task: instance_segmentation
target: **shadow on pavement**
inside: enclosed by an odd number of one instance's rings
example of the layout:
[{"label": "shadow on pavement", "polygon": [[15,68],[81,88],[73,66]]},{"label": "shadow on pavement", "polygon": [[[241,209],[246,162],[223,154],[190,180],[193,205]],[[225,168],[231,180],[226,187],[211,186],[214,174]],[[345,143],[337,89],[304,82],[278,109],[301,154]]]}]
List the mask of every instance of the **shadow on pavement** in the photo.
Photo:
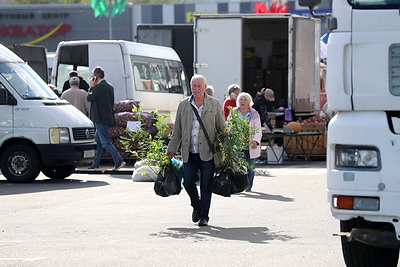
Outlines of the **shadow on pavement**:
[{"label": "shadow on pavement", "polygon": [[242,197],[258,199],[271,200],[281,201],[286,202],[293,202],[294,200],[294,198],[287,197],[280,195],[273,195],[260,192],[252,191],[250,192],[244,192],[236,194],[237,196]]},{"label": "shadow on pavement", "polygon": [[244,241],[252,243],[268,244],[272,240],[284,241],[288,241],[296,238],[296,237],[286,235],[278,233],[270,232],[267,227],[241,227],[227,228],[216,226],[208,225],[210,226],[198,228],[168,228],[167,230],[151,235],[159,237],[168,237],[178,239],[186,239],[190,238],[196,241],[206,241],[211,239],[209,238],[216,238],[228,240],[233,240]]},{"label": "shadow on pavement", "polygon": [[84,188],[104,186],[109,185],[109,183],[101,181],[90,181],[74,179],[65,179],[59,180],[47,179],[42,180],[36,180],[33,182],[24,184],[10,183],[7,181],[0,181],[0,195],[11,195],[18,194],[31,193],[51,191],[57,190],[76,189],[80,189]]}]

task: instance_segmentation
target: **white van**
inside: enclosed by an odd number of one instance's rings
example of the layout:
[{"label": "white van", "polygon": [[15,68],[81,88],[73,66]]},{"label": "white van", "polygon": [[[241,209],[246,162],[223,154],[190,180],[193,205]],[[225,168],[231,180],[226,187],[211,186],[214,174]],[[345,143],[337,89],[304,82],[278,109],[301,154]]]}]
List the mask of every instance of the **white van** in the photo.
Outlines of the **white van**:
[{"label": "white van", "polygon": [[87,81],[89,81],[92,69],[99,65],[105,70],[105,79],[114,86],[115,93],[115,101],[130,99],[139,101],[143,104],[144,110],[153,110],[158,109],[161,114],[166,114],[170,113],[173,121],[179,101],[189,94],[189,86],[184,69],[183,65],[178,55],[172,48],[118,40],[86,40],[82,41],[72,41],[60,42],[57,48],[52,73],[52,83],[60,90],[67,79],[69,71],[75,70]]},{"label": "white van", "polygon": [[78,164],[88,163],[94,158],[96,145],[94,138],[95,129],[92,121],[72,105],[58,97],[31,67],[7,48],[0,44],[0,165],[2,174],[11,182],[30,182],[36,179],[40,172],[53,179],[62,179],[72,174]]}]

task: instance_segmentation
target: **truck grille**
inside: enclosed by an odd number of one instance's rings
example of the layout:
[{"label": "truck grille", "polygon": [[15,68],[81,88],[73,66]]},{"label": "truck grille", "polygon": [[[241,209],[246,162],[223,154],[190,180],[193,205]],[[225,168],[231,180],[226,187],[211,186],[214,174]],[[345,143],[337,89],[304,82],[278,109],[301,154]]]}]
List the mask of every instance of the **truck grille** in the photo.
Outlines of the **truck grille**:
[{"label": "truck grille", "polygon": [[73,137],[75,141],[89,140],[94,139],[95,132],[95,128],[73,128]]},{"label": "truck grille", "polygon": [[390,91],[393,95],[398,96],[400,95],[400,44],[392,44],[389,48],[389,81]]}]

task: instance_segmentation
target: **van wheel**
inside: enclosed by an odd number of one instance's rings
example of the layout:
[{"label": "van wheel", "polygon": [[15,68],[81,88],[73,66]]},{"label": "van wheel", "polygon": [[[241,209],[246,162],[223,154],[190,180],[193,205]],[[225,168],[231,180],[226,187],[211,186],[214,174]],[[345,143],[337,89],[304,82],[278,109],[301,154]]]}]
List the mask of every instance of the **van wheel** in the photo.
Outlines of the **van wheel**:
[{"label": "van wheel", "polygon": [[46,176],[52,179],[63,179],[69,176],[75,171],[76,167],[76,165],[67,165],[65,166],[44,166],[42,169],[42,173]]},{"label": "van wheel", "polygon": [[[394,249],[384,248],[372,246],[362,243],[355,241],[347,242],[346,237],[342,235],[341,240],[342,246],[342,250],[346,266],[351,267],[382,266],[393,267],[397,266],[399,255],[399,249]],[[350,232],[354,228],[374,228],[374,223],[367,222],[362,218],[356,218],[350,220],[340,221],[341,232]]]},{"label": "van wheel", "polygon": [[6,177],[8,181],[15,183],[26,183],[34,181],[40,173],[41,165],[40,156],[36,150],[29,146],[24,144],[14,144],[6,148],[1,158],[1,168],[2,174]]}]

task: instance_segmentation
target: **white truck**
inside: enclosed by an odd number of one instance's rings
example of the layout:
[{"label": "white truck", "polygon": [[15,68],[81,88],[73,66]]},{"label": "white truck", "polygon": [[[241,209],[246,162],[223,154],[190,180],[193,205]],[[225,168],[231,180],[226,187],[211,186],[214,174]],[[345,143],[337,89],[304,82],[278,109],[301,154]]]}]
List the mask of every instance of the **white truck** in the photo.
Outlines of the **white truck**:
[{"label": "white truck", "polygon": [[400,1],[362,0],[333,0],[332,14],[315,14],[314,8],[319,5],[320,0],[299,0],[300,6],[308,6],[314,16],[325,17],[331,31],[328,44],[327,72],[326,85],[328,106],[338,112],[329,123],[328,130],[327,157],[327,175],[328,197],[332,215],[340,221],[342,250],[346,266],[397,266],[398,262],[400,242],[400,185],[399,172],[400,140],[400,18],[399,13]]},{"label": "white truck", "polygon": [[223,102],[227,94],[227,89],[230,84],[236,83],[245,91],[255,97],[256,93],[266,86],[275,91],[276,105],[289,106],[298,114],[315,115],[320,109],[319,103],[320,85],[320,67],[319,48],[320,24],[319,20],[288,14],[217,14],[211,15],[195,14],[194,21],[194,72],[205,76],[208,83],[215,88],[214,96]]},{"label": "white truck", "polygon": [[7,48],[0,44],[0,162],[1,172],[8,181],[17,183],[30,182],[36,179],[40,172],[52,179],[64,179],[73,173],[78,164],[89,164],[95,155],[96,144],[94,140],[95,129],[93,123],[81,112],[66,101],[59,98],[30,66]]}]

